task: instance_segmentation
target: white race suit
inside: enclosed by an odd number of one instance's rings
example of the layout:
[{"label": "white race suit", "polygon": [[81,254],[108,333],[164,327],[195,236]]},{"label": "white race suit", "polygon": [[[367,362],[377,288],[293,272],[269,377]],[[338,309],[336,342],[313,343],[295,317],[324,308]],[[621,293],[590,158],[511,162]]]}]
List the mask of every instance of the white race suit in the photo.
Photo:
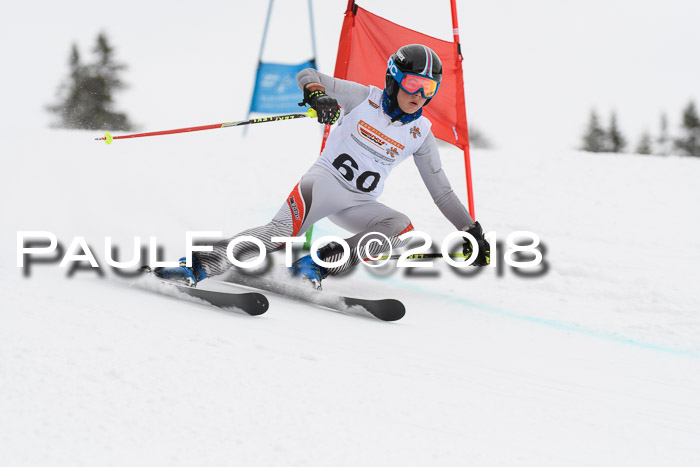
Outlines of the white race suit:
[{"label": "white race suit", "polygon": [[[350,247],[350,258],[342,266],[327,269],[328,275],[336,275],[359,263],[363,259],[358,256],[357,245],[364,236],[363,244],[377,236],[368,235],[375,232],[386,236],[394,247],[402,246],[398,236],[413,229],[410,219],[405,215],[377,201],[390,171],[407,158],[412,157],[435,203],[448,220],[459,230],[466,230],[475,222],[453,191],[442,167],[435,138],[431,131],[431,122],[422,116],[408,123],[394,122],[382,109],[382,89],[330,77],[310,68],[299,73],[297,78],[300,89],[312,82],[323,84],[326,94],[337,99],[343,113],[330,134],[322,154],[296,185],[279,211],[268,224],[247,230],[213,245],[213,251],[194,253],[208,276],[221,274],[232,266],[227,257],[226,248],[232,238],[249,235],[260,239],[268,252],[282,248],[284,244],[271,242],[272,237],[295,237],[301,235],[316,222],[326,217],[354,235],[346,240]],[[240,261],[259,254],[259,248],[250,242],[240,242],[232,249],[233,256]],[[374,241],[368,253],[375,256],[389,249],[385,240],[382,245]],[[321,259],[331,262],[341,259],[339,255]]]}]

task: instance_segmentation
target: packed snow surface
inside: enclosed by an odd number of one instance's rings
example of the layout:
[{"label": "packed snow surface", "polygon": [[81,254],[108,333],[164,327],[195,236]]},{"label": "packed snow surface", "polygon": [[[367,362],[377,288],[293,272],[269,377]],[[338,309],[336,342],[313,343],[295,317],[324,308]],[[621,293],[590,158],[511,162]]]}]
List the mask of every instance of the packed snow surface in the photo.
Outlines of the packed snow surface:
[{"label": "packed snow surface", "polygon": [[[532,231],[541,237],[547,269],[539,277],[522,277],[509,267],[483,269],[474,276],[460,275],[439,259],[433,268],[411,273],[389,267],[380,277],[363,266],[349,277],[324,280],[326,292],[369,298],[398,298],[406,304],[407,316],[394,324],[337,313],[269,294],[270,311],[256,318],[135,288],[133,279],[119,277],[105,264],[105,237],[110,237],[124,259],[133,255],[134,237],[156,237],[168,261],[184,254],[185,231],[222,231],[226,236],[268,222],[318,153],[320,135],[317,123],[304,119],[251,127],[246,139],[239,128],[102,143],[94,132],[34,130],[3,136],[0,257],[0,464],[4,466],[381,465],[700,466],[700,296],[698,292],[700,160],[665,157],[544,151],[472,151],[477,218],[502,241],[513,231]],[[454,229],[435,207],[411,160],[394,170],[381,201],[408,215],[416,229],[429,234],[437,246]],[[72,276],[56,262],[32,264],[27,278],[17,264],[17,231],[50,231],[66,250],[75,237],[83,237],[102,267],[78,269]],[[457,193],[466,202],[462,152],[442,146],[442,161]],[[348,234],[325,220],[316,226],[315,236]],[[283,255],[274,254],[276,272],[283,268]]]}]

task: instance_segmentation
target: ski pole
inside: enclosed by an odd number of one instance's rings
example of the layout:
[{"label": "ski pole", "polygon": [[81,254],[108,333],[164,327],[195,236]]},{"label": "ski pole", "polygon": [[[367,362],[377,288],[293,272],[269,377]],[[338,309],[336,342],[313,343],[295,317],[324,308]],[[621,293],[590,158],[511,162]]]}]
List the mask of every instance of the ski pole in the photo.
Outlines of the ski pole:
[{"label": "ski pole", "polygon": [[[415,254],[406,256],[405,259],[411,260],[432,259],[443,258],[443,255],[440,253],[428,253],[426,254]],[[398,260],[403,256],[401,255],[385,255],[375,259],[366,259],[363,261],[369,261]],[[466,260],[466,257],[461,253],[457,254],[450,254],[449,257],[453,259],[462,259]]]},{"label": "ski pole", "polygon": [[215,124],[177,129],[136,134],[115,136],[112,136],[110,132],[106,132],[104,137],[94,139],[98,141],[104,141],[109,145],[113,140],[122,139],[163,135],[198,131],[232,127],[253,124],[280,121],[308,117],[315,118],[317,115],[315,109],[309,109],[304,113],[300,113],[274,116],[257,118],[243,121],[219,123]]}]

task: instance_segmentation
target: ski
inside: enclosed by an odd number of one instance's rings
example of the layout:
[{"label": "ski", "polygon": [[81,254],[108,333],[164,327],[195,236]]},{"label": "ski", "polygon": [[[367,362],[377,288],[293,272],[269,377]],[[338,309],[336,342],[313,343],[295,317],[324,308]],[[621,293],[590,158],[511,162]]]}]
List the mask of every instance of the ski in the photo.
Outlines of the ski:
[{"label": "ski", "polygon": [[377,318],[383,321],[395,321],[401,319],[405,314],[405,306],[401,301],[394,299],[365,299],[342,296],[342,299],[348,308],[357,307],[362,308]]},{"label": "ski", "polygon": [[365,299],[331,294],[280,281],[239,273],[234,273],[225,278],[224,283],[231,283],[256,289],[268,291],[287,298],[344,313],[362,316],[369,316],[384,321],[396,321],[405,316],[405,305],[397,299]]},{"label": "ski", "polygon": [[[201,300],[212,306],[223,309],[239,309],[252,316],[257,316],[266,312],[269,307],[269,303],[267,299],[263,294],[256,292],[228,292],[200,289],[172,281],[164,280],[153,276],[159,286],[166,286],[165,288],[161,287],[144,287],[145,289],[168,295],[177,298],[181,298],[180,293]],[[166,290],[176,290],[176,294],[166,293]]]}]

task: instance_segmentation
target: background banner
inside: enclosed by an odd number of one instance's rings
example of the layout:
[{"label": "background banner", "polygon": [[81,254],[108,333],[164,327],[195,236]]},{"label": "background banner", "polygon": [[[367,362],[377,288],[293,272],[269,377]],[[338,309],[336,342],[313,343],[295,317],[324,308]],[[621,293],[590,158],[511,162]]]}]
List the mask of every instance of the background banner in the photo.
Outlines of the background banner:
[{"label": "background banner", "polygon": [[269,113],[288,113],[299,112],[300,108],[297,104],[303,100],[303,94],[297,86],[296,77],[297,73],[306,68],[317,68],[312,60],[296,65],[268,63],[260,63],[257,72],[250,112]]}]

